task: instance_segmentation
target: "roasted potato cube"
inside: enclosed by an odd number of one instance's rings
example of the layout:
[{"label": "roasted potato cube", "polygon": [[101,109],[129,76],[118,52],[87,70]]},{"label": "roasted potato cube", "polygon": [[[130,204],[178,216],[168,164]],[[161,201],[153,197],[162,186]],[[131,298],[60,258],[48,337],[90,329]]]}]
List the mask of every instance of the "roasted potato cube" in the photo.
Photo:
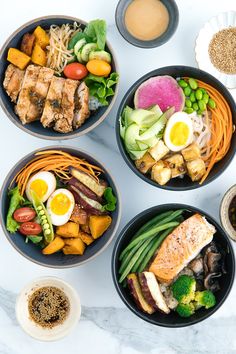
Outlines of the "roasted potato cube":
[{"label": "roasted potato cube", "polygon": [[9,48],[7,58],[8,61],[19,68],[19,69],[24,70],[25,68],[29,63],[31,59],[29,56],[19,50],[15,48]]},{"label": "roasted potato cube", "polygon": [[34,34],[27,33],[25,34],[24,35],[22,39],[21,46],[21,48],[20,46],[22,53],[23,51],[26,55],[31,56],[32,54],[34,44],[35,40],[35,38]]},{"label": "roasted potato cube", "polygon": [[205,173],[206,171],[206,167],[204,161],[200,158],[197,159],[192,161],[187,162],[187,170],[189,175],[192,180],[193,181],[197,181],[201,179]]},{"label": "roasted potato cube", "polygon": [[34,31],[34,33],[33,33],[36,38],[36,43],[43,49],[45,49],[48,44],[49,46],[49,37],[45,30],[42,27],[38,26],[37,27]]},{"label": "roasted potato cube", "polygon": [[197,159],[201,157],[200,149],[198,145],[195,143],[193,143],[187,147],[186,148],[182,150],[182,154],[186,162],[187,161],[191,161]]},{"label": "roasted potato cube", "polygon": [[85,232],[80,231],[79,234],[79,236],[83,242],[87,245],[90,245],[93,241],[94,243],[94,241],[93,237],[89,234]]},{"label": "roasted potato cube", "polygon": [[91,215],[89,219],[89,227],[93,238],[96,239],[103,235],[103,233],[107,230],[110,225],[112,221],[112,218],[108,215],[101,215],[99,216],[95,215]]},{"label": "roasted potato cube", "polygon": [[59,226],[56,227],[56,234],[64,238],[75,238],[79,237],[79,224],[77,224],[73,222],[67,222],[66,224]]},{"label": "roasted potato cube", "polygon": [[55,236],[54,240],[47,245],[42,251],[43,254],[46,255],[50,255],[59,251],[64,247],[65,243],[61,237]]},{"label": "roasted potato cube", "polygon": [[177,177],[186,173],[186,170],[184,160],[181,154],[175,154],[164,160],[165,162],[169,162],[168,163],[169,168],[171,168],[171,177],[173,178]]},{"label": "roasted potato cube", "polygon": [[169,151],[169,150],[163,141],[164,140],[159,140],[158,143],[148,150],[149,153],[155,161],[159,161],[160,160],[165,156],[166,156]]},{"label": "roasted potato cube", "polygon": [[143,157],[135,161],[135,164],[137,168],[141,173],[146,174],[152,167],[155,163],[156,162],[148,152],[147,151]]},{"label": "roasted potato cube", "polygon": [[152,168],[151,175],[151,179],[155,181],[159,184],[161,185],[165,185],[171,178],[171,168],[169,168],[167,164],[166,164],[161,160],[162,161],[158,161]]},{"label": "roasted potato cube", "polygon": [[70,255],[68,254],[77,255],[83,255],[83,254],[85,250],[85,245],[83,241],[78,237],[79,238],[67,239],[65,241],[65,245],[62,250],[65,255]]}]

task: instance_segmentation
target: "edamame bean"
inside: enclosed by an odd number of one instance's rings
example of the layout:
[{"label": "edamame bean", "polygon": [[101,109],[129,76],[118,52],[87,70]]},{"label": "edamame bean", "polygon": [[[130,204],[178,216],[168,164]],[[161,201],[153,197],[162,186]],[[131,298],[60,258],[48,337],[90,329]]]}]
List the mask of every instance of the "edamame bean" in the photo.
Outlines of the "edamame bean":
[{"label": "edamame bean", "polygon": [[213,109],[217,108],[216,107],[216,104],[214,100],[210,98],[208,102],[208,106]]},{"label": "edamame bean", "polygon": [[195,94],[193,91],[190,95],[190,101],[192,102],[196,102],[196,99]]},{"label": "edamame bean", "polygon": [[185,104],[187,108],[191,108],[192,107],[192,103],[190,99],[186,99]]},{"label": "edamame bean", "polygon": [[197,89],[195,95],[197,100],[202,100],[203,94],[201,90],[202,89]]},{"label": "edamame bean", "polygon": [[189,79],[189,84],[191,88],[191,89],[196,90],[198,88],[198,84],[196,80],[192,78]]},{"label": "edamame bean", "polygon": [[205,111],[206,109],[206,104],[203,100],[199,100],[198,103],[199,108],[201,111]]},{"label": "edamame bean", "polygon": [[198,111],[199,109],[199,107],[197,103],[195,103],[197,102],[193,103],[192,108],[195,110],[193,111]]},{"label": "edamame bean", "polygon": [[204,93],[203,96],[203,98],[202,98],[205,103],[207,104],[209,100],[209,95],[206,93]]},{"label": "edamame bean", "polygon": [[194,112],[193,108],[186,108],[185,111],[187,114],[190,114]]},{"label": "edamame bean", "polygon": [[185,89],[184,87],[184,93],[186,97],[189,97],[192,91],[190,87],[188,85]]},{"label": "edamame bean", "polygon": [[188,85],[186,81],[182,79],[178,81],[179,86],[183,88],[186,88]]},{"label": "edamame bean", "polygon": [[198,115],[202,115],[204,113],[199,109],[197,112]]}]

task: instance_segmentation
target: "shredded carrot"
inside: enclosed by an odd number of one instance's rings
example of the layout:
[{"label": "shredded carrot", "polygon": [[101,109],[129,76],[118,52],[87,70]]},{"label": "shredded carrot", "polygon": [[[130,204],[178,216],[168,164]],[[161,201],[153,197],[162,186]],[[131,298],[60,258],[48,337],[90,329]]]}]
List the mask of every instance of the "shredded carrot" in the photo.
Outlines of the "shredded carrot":
[{"label": "shredded carrot", "polygon": [[102,172],[102,169],[94,165],[89,163],[83,159],[73,156],[68,153],[58,150],[48,150],[42,151],[36,153],[34,158],[23,167],[17,174],[11,182],[10,187],[15,181],[19,188],[20,194],[23,195],[25,191],[29,178],[34,174],[40,171],[50,171],[55,173],[60,179],[67,180],[70,178],[69,167],[72,166],[84,172],[88,173],[98,179],[98,175]]}]

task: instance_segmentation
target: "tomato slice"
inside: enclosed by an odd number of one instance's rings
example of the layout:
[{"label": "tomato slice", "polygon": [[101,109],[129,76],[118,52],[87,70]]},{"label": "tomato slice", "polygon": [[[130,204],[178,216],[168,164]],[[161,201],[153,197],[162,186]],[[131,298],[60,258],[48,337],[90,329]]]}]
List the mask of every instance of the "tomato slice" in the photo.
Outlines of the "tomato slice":
[{"label": "tomato slice", "polygon": [[23,207],[18,209],[14,212],[13,217],[16,221],[21,223],[33,220],[36,216],[36,211],[29,207]]},{"label": "tomato slice", "polygon": [[22,223],[19,229],[19,232],[24,235],[37,235],[41,233],[42,232],[42,228],[41,225],[35,222],[29,221],[31,222],[26,222]]},{"label": "tomato slice", "polygon": [[84,78],[88,75],[88,71],[86,67],[82,64],[78,63],[71,63],[67,65],[66,66],[64,69],[64,74],[67,78],[76,80],[80,80]]}]

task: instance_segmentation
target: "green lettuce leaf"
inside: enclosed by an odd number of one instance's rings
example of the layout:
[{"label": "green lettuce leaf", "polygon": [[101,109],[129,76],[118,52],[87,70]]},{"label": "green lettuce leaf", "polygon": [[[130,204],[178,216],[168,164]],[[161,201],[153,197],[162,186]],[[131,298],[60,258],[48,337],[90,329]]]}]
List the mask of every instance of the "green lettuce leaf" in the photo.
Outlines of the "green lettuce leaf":
[{"label": "green lettuce leaf", "polygon": [[107,211],[114,211],[116,208],[117,198],[114,196],[113,191],[111,187],[107,187],[104,192],[104,194],[103,196],[106,201],[106,203],[103,207],[104,210]]},{"label": "green lettuce leaf", "polygon": [[90,37],[92,42],[97,43],[98,49],[100,50],[104,50],[106,41],[106,23],[104,20],[100,20],[98,19],[96,20],[90,21],[84,31],[85,34],[89,37]]},{"label": "green lettuce leaf", "polygon": [[13,215],[16,209],[20,207],[24,202],[25,201],[23,197],[20,194],[18,186],[10,190],[8,194],[10,198],[10,202],[8,211],[7,216],[6,224],[7,230],[11,233],[15,233],[18,229],[20,225],[19,224],[19,223],[14,220]]}]

